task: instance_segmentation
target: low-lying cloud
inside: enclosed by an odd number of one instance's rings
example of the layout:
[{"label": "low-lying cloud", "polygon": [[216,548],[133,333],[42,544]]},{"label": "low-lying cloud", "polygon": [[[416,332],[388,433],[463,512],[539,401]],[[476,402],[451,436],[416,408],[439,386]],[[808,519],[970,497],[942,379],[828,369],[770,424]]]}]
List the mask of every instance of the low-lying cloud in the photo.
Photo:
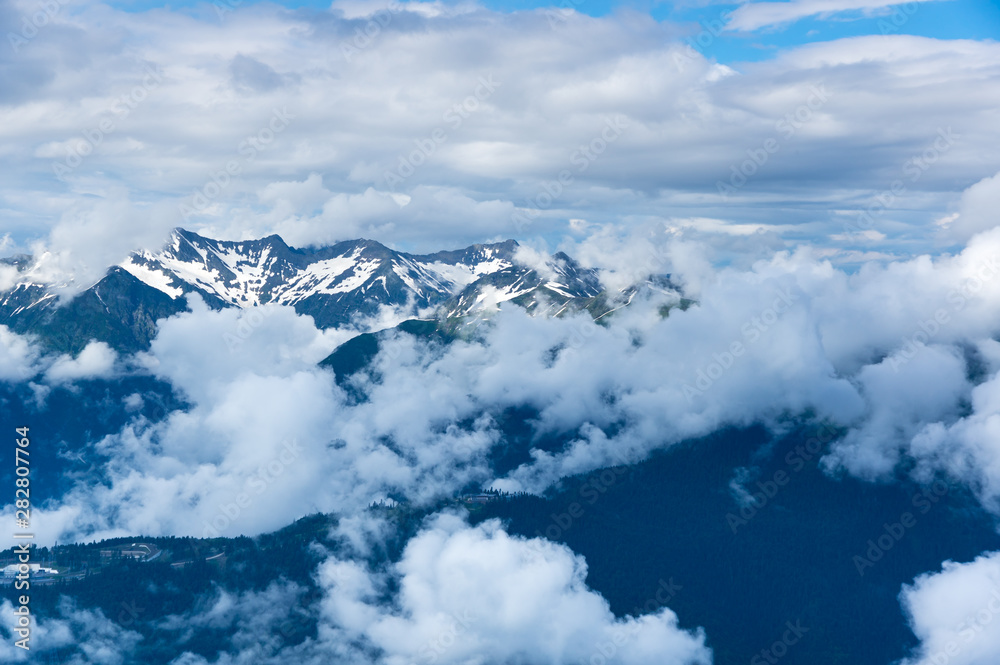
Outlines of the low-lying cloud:
[{"label": "low-lying cloud", "polygon": [[[202,535],[260,533],[315,510],[350,515],[372,502],[391,497],[423,505],[484,485],[541,493],[564,477],[646,457],[653,451],[727,427],[761,423],[779,429],[790,419],[806,414],[845,428],[845,436],[833,443],[825,464],[868,479],[892,479],[904,458],[919,462],[911,471],[922,481],[942,473],[975,489],[989,508],[996,510],[1000,468],[989,444],[998,361],[995,312],[1000,298],[1000,229],[977,235],[959,255],[866,265],[856,273],[841,271],[810,249],[779,252],[747,269],[707,269],[704,262],[671,261],[679,252],[669,244],[650,250],[698,300],[681,312],[673,294],[645,291],[598,325],[586,313],[558,318],[533,317],[515,306],[503,306],[474,337],[445,345],[402,334],[388,336],[370,367],[353,378],[349,395],[316,363],[355,331],[317,331],[311,319],[285,307],[213,311],[193,297],[190,311],[163,321],[150,351],[132,363],[171,383],[193,406],[154,425],[142,419],[92,445],[108,458],[105,484],[80,484],[41,511],[53,537],[139,533]],[[530,461],[500,474],[490,466],[490,457],[509,444],[501,422],[507,408],[532,408],[534,436],[564,441],[563,447],[520,451]],[[593,247],[589,259],[629,272],[636,256],[628,243],[602,257]],[[14,335],[7,347],[24,357],[30,348]]]},{"label": "low-lying cloud", "polygon": [[922,642],[915,655],[903,661],[904,665],[935,665],[941,663],[952,665],[979,665],[994,662],[1000,657],[1000,632],[997,627],[1000,616],[1000,553],[992,552],[983,555],[968,563],[945,562],[940,572],[924,574],[903,589],[901,600],[915,634]]}]

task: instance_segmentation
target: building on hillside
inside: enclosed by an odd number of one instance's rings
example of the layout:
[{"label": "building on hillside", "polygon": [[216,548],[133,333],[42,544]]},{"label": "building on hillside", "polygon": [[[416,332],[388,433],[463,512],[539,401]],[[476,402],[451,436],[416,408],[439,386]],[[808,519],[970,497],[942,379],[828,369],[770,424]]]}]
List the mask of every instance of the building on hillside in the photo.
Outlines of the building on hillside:
[{"label": "building on hillside", "polygon": [[496,498],[495,496],[490,494],[476,494],[474,495],[467,495],[463,498],[465,503],[482,504],[488,503]]},{"label": "building on hillside", "polygon": [[31,563],[27,564],[11,564],[4,567],[3,572],[4,579],[13,579],[18,573],[20,565],[27,565],[29,569],[29,574],[34,575],[54,575],[58,574],[58,570],[52,568],[44,567],[36,563]]},{"label": "building on hillside", "polygon": [[142,543],[133,543],[129,545],[125,545],[112,549],[100,550],[101,557],[108,559],[118,556],[142,561],[146,561],[153,557],[154,551],[150,545]]}]

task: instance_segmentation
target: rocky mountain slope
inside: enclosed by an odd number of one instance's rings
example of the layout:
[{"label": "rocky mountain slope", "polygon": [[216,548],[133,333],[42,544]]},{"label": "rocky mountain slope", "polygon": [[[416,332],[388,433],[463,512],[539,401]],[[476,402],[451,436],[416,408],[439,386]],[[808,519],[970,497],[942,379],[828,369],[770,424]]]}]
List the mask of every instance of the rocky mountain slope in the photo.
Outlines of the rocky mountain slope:
[{"label": "rocky mountain slope", "polygon": [[312,316],[320,329],[352,325],[363,331],[415,317],[455,321],[491,309],[508,300],[541,314],[556,315],[575,309],[608,309],[612,306],[595,270],[584,268],[562,252],[531,266],[518,259],[518,244],[512,240],[423,255],[398,252],[372,240],[348,240],[324,247],[300,249],[290,247],[277,235],[249,241],[219,241],[177,228],[163,249],[137,251],[121,264],[110,268],[102,280],[63,303],[52,287],[32,280],[32,258],[16,257],[3,260],[17,267],[24,276],[13,288],[0,294],[0,323],[20,333],[33,333],[55,350],[76,352],[94,338],[126,353],[146,348],[156,331],[156,321],[186,309],[185,295],[197,292],[212,308],[247,307],[276,303],[292,306],[298,313]]}]

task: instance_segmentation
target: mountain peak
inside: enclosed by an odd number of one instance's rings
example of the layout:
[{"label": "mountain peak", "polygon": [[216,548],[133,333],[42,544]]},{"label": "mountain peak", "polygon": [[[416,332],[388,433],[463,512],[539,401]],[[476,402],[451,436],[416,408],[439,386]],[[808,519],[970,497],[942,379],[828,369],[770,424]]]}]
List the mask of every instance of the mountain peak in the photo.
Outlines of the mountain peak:
[{"label": "mountain peak", "polygon": [[[155,320],[185,310],[184,296],[196,292],[212,308],[244,308],[273,303],[291,306],[300,314],[311,316],[319,328],[352,327],[361,331],[390,326],[433,310],[438,317],[462,317],[495,308],[509,300],[534,312],[558,314],[572,307],[587,307],[602,290],[596,271],[582,267],[562,252],[550,258],[556,273],[546,276],[514,259],[519,246],[513,239],[420,255],[397,251],[371,239],[344,240],[325,247],[291,248],[278,234],[250,240],[218,240],[178,227],[159,251],[136,251],[118,266],[113,266],[101,282],[76,296],[67,306],[85,309],[95,324],[75,334],[83,344],[95,338],[130,351],[146,346],[156,333]],[[58,337],[61,324],[58,299],[43,285],[21,285],[0,295],[0,322],[22,331],[51,328]],[[30,259],[6,258],[6,264],[19,265]],[[70,349],[72,340],[61,336],[63,346]]]},{"label": "mountain peak", "polygon": [[482,277],[514,266],[514,255],[518,246],[515,240],[482,244],[426,255],[417,255],[396,251],[377,241],[365,238],[346,240],[322,247],[292,248],[277,234],[254,240],[232,241],[216,240],[179,227],[160,252],[136,252],[121,267],[137,279],[175,299],[195,291],[214,306],[246,307],[271,302],[291,305],[305,313],[311,313],[322,327],[341,325],[358,316],[375,316],[383,305],[415,311],[443,301]]},{"label": "mountain peak", "polygon": [[16,254],[11,256],[0,258],[0,264],[9,265],[15,267],[20,271],[29,266],[33,263],[34,259],[33,255],[23,254]]}]

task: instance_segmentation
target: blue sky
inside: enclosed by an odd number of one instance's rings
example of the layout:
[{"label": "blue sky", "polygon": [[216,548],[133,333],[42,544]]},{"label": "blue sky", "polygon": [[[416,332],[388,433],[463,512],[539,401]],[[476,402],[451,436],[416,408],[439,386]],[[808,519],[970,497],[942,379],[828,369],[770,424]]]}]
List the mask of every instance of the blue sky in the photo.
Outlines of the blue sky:
[{"label": "blue sky", "polygon": [[[827,41],[847,37],[875,34],[906,34],[944,39],[1000,39],[1000,2],[984,0],[944,0],[903,5],[884,9],[867,16],[859,12],[846,12],[825,20],[815,17],[802,19],[792,24],[745,33],[724,32],[701,52],[723,63],[760,60],[771,57],[775,50],[818,41]],[[690,26],[694,36],[706,28],[706,23],[715,19],[724,11],[734,9],[740,5],[714,5],[706,7],[693,7],[681,5],[662,5],[650,12],[658,19],[675,21]]]}]

